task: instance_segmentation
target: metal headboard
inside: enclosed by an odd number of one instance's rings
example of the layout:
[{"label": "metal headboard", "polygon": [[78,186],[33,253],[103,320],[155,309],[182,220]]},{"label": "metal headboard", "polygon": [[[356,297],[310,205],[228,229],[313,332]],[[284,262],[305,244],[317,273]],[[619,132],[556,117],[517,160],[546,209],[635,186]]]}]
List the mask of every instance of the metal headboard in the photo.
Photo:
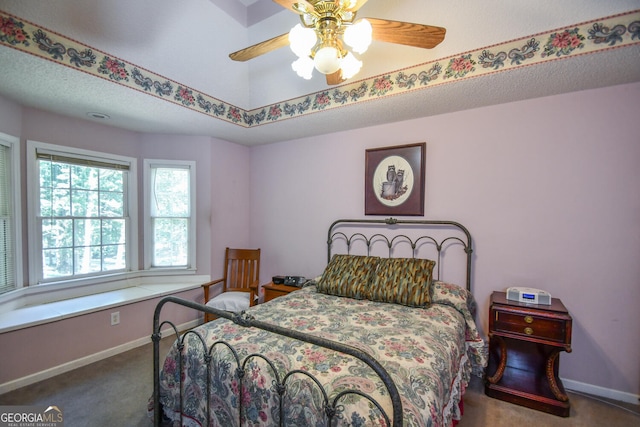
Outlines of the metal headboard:
[{"label": "metal headboard", "polygon": [[[382,240],[388,246],[388,257],[392,257],[394,248],[399,242],[405,242],[410,244],[412,257],[416,257],[416,249],[420,244],[425,243],[433,245],[437,255],[436,264],[437,270],[435,279],[441,280],[441,265],[443,248],[451,244],[459,244],[466,255],[466,288],[471,292],[471,279],[472,239],[468,230],[460,223],[453,221],[421,220],[401,220],[392,218],[384,219],[340,219],[333,222],[328,230],[327,251],[327,262],[331,261],[333,244],[338,239],[343,239],[347,249],[347,253],[351,253],[351,248],[354,241],[364,242],[367,249],[366,255],[370,255],[373,243]],[[437,238],[424,233],[433,233],[437,231],[447,234]],[[348,227],[352,230],[347,233],[337,230],[342,227]],[[421,234],[414,236],[403,234],[409,231]],[[362,229],[370,231],[368,236]],[[382,228],[384,233],[379,232]],[[355,227],[360,227],[355,231]]]}]

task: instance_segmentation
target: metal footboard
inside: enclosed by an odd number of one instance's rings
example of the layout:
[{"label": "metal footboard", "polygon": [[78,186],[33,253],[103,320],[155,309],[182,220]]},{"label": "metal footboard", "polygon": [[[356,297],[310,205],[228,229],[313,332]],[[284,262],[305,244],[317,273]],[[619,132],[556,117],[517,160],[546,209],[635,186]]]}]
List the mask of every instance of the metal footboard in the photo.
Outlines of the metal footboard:
[{"label": "metal footboard", "polygon": [[[392,423],[388,415],[377,401],[368,395],[357,390],[349,390],[341,392],[330,401],[328,396],[318,380],[307,372],[298,370],[291,371],[280,378],[272,362],[262,355],[252,354],[241,360],[233,348],[229,343],[221,341],[214,343],[211,348],[207,349],[203,339],[194,331],[187,331],[180,339],[180,344],[184,343],[184,338],[190,334],[196,334],[202,343],[208,370],[211,369],[211,352],[214,346],[223,346],[230,350],[235,357],[237,364],[236,374],[239,379],[244,375],[244,368],[249,358],[261,358],[270,366],[276,379],[276,390],[280,397],[279,402],[280,426],[285,425],[283,396],[285,392],[287,379],[296,374],[304,375],[321,390],[324,401],[324,407],[328,426],[333,425],[333,420],[337,413],[341,398],[349,394],[356,394],[370,401],[380,411],[388,426],[401,426],[403,422],[402,402],[396,386],[387,371],[374,359],[368,354],[351,346],[259,321],[244,313],[234,314],[216,309],[184,299],[169,296],[162,299],[155,308],[152,339],[153,343],[154,389],[153,397],[154,425],[160,427],[162,419],[160,399],[160,350],[161,330],[163,326],[169,325],[175,332],[179,336],[176,326],[172,323],[167,321],[160,323],[160,317],[161,311],[165,304],[171,303],[180,305],[228,319],[241,326],[257,328],[347,354],[359,359],[373,369],[386,386],[392,406]],[[242,412],[241,402],[238,412],[238,424],[240,424]],[[210,409],[209,401],[211,393],[207,389],[207,408]],[[242,380],[237,394],[242,395]],[[207,382],[211,381],[208,371],[207,376]],[[180,407],[181,417],[183,412]]]}]

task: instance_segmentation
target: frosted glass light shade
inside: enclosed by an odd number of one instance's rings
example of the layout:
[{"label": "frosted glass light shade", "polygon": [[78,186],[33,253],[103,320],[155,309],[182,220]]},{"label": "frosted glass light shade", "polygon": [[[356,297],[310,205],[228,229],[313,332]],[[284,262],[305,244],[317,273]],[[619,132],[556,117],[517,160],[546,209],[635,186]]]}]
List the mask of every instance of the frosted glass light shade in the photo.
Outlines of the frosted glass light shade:
[{"label": "frosted glass light shade", "polygon": [[301,77],[307,80],[311,79],[314,66],[314,62],[309,56],[305,56],[299,58],[292,63],[292,69]]},{"label": "frosted glass light shade", "polygon": [[341,58],[339,57],[339,53],[337,49],[333,47],[329,46],[325,46],[317,51],[315,55],[314,61],[315,67],[318,71],[324,74],[331,74],[335,72],[340,69],[341,63]]},{"label": "frosted glass light shade", "polygon": [[365,19],[361,19],[352,25],[347,27],[344,33],[344,42],[353,49],[356,53],[361,54],[367,50],[372,40],[372,28],[370,23]]},{"label": "frosted glass light shade", "polygon": [[290,31],[288,36],[291,50],[299,57],[309,56],[311,50],[318,40],[315,31],[310,28],[305,28],[300,24],[296,24]]},{"label": "frosted glass light shade", "polygon": [[342,76],[344,79],[348,79],[352,77],[359,72],[362,66],[362,61],[358,60],[350,51],[342,60],[341,65],[342,72]]}]

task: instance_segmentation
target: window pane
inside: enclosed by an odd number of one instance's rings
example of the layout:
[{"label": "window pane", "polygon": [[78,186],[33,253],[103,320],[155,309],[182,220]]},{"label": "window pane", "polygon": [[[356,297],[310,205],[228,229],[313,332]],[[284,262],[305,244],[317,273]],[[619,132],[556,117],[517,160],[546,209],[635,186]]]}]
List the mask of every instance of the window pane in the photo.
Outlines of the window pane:
[{"label": "window pane", "polygon": [[86,247],[78,247],[74,248],[75,269],[74,274],[87,274],[102,271],[101,264],[100,246],[88,246]]},{"label": "window pane", "polygon": [[40,188],[40,216],[47,217],[52,216],[52,203],[53,195],[52,197],[53,190],[50,188]]},{"label": "window pane", "polygon": [[153,200],[155,200],[155,216],[174,217],[182,217],[189,216],[190,207],[189,170],[178,168],[156,168],[153,192]]},{"label": "window pane", "polygon": [[126,247],[123,243],[119,245],[107,245],[103,247],[103,258],[102,262],[104,271],[108,271],[124,269],[126,268]]},{"label": "window pane", "polygon": [[102,244],[105,245],[117,244],[121,244],[125,243],[126,237],[126,225],[125,220],[119,219],[114,220],[108,219],[102,220]]},{"label": "window pane", "polygon": [[100,189],[103,191],[110,191],[123,192],[124,187],[123,180],[123,173],[120,171],[108,169],[101,169],[100,174]]},{"label": "window pane", "polygon": [[70,165],[62,163],[56,162],[51,162],[51,186],[55,188],[70,188]]},{"label": "window pane", "polygon": [[122,217],[124,210],[123,197],[123,193],[105,192],[100,192],[100,215],[104,217]]},{"label": "window pane", "polygon": [[68,219],[50,220],[52,219],[44,219],[42,222],[42,247],[45,249],[51,248],[70,247],[73,245],[73,233],[72,220]]},{"label": "window pane", "polygon": [[73,250],[70,248],[65,248],[61,249],[47,249],[43,250],[43,278],[51,278],[67,276],[71,275],[73,271]]},{"label": "window pane", "polygon": [[51,203],[52,207],[52,211],[51,215],[59,217],[62,216],[71,216],[71,210],[70,191],[66,189],[53,189],[52,194],[52,199]]},{"label": "window pane", "polygon": [[101,245],[101,220],[81,219],[79,220],[74,220],[74,234],[75,232],[74,246],[86,246]]},{"label": "window pane", "polygon": [[99,190],[99,182],[98,177],[99,173],[99,169],[92,167],[82,166],[72,166],[72,187],[77,189],[94,190]]},{"label": "window pane", "polygon": [[98,196],[98,192],[94,191],[80,190],[72,190],[72,216],[91,217],[97,217],[99,212],[98,208],[99,204]]},{"label": "window pane", "polygon": [[51,178],[52,174],[51,173],[51,162],[47,161],[39,161],[38,164],[39,164],[40,176],[39,175],[41,189],[46,188],[52,188]]},{"label": "window pane", "polygon": [[188,259],[188,220],[183,218],[178,219],[174,218],[156,218],[152,220],[154,232],[154,251],[153,266],[182,266],[187,265]]}]

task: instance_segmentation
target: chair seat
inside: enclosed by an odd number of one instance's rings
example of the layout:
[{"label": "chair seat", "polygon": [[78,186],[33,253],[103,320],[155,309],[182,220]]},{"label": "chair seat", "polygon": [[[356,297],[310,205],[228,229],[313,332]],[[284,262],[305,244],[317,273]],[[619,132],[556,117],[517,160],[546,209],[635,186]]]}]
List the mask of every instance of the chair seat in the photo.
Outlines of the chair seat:
[{"label": "chair seat", "polygon": [[[260,273],[260,249],[240,249],[227,247],[225,252],[224,271],[222,278],[202,284],[205,304],[210,307],[222,311],[237,313],[241,312],[256,304]],[[210,300],[210,287],[215,286],[219,288],[221,283],[221,294]],[[205,323],[217,318],[212,313],[205,313],[204,317]]]},{"label": "chair seat", "polygon": [[250,292],[232,292],[225,292],[217,296],[206,303],[207,306],[221,310],[232,312],[240,312],[249,308],[250,304]]}]

